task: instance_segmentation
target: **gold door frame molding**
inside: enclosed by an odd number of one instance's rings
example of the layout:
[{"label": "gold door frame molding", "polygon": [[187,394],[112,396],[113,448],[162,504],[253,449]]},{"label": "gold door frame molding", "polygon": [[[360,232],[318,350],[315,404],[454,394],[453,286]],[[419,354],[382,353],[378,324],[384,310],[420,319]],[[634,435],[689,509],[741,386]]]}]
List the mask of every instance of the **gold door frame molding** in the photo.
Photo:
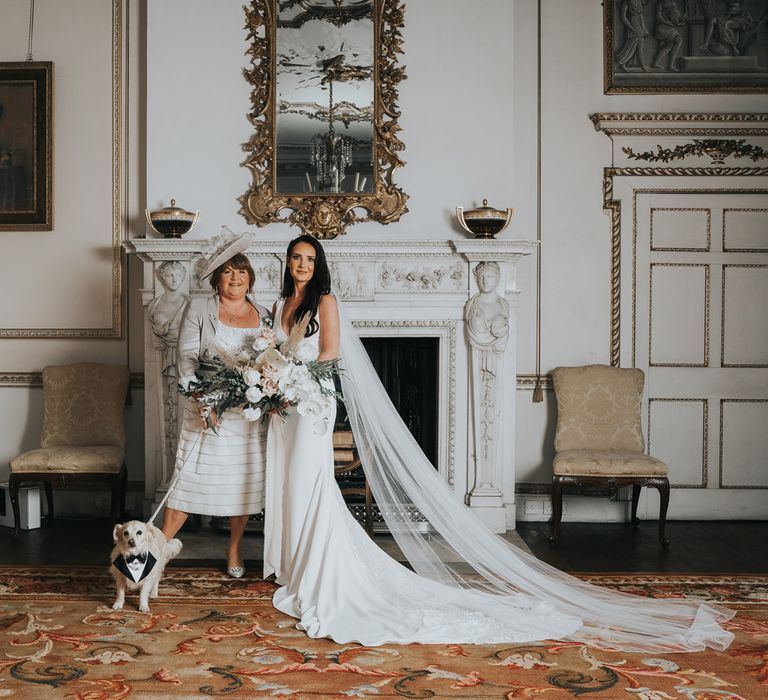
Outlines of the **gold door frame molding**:
[{"label": "gold door frame molding", "polygon": [[[621,342],[620,333],[621,307],[621,200],[614,197],[615,178],[631,177],[768,177],[768,168],[730,167],[687,167],[683,168],[667,167],[605,167],[603,171],[603,209],[609,213],[611,224],[611,260],[609,357],[611,366],[619,366]],[[648,189],[634,188],[633,193],[633,201],[635,225],[633,229],[633,273],[632,298],[633,314],[636,303],[635,295],[636,263],[636,203],[637,193],[652,192],[679,194],[709,192],[713,193],[750,194],[764,190],[726,189],[666,189],[654,188]],[[635,324],[633,315],[633,341],[632,358],[635,365],[634,328]]]},{"label": "gold door frame molding", "polygon": [[719,407],[720,411],[719,422],[719,462],[718,467],[719,481],[718,479],[719,489],[733,489],[766,490],[768,486],[752,485],[732,485],[723,483],[723,445],[724,423],[724,415],[723,408],[725,403],[768,403],[768,399],[742,398],[727,398],[719,400]]},{"label": "gold door frame molding", "polygon": [[702,403],[703,409],[702,461],[701,482],[698,484],[670,484],[671,488],[686,489],[699,489],[707,487],[708,475],[708,450],[709,428],[708,422],[709,418],[709,400],[705,398],[686,398],[657,397],[648,399],[647,418],[647,441],[648,443],[647,450],[650,455],[651,449],[651,439],[652,435],[651,422],[651,411],[652,403],[656,402],[677,403]]},{"label": "gold door frame molding", "polygon": [[[711,277],[709,264],[700,263],[651,262],[649,266],[649,301],[648,324],[648,367],[704,368],[709,366],[710,347],[709,342],[710,319]],[[662,267],[683,268],[694,268],[698,267],[704,269],[704,336],[703,359],[702,363],[658,363],[652,361],[652,349],[653,333],[652,329],[653,309],[653,269]],[[633,312],[633,336],[635,331],[634,325],[635,319]],[[634,255],[633,266],[636,266],[636,257]]]},{"label": "gold door frame molding", "polygon": [[739,269],[768,268],[768,264],[762,263],[722,263],[721,302],[721,322],[720,365],[724,368],[742,368],[755,369],[768,368],[768,364],[755,363],[741,364],[725,363],[725,331],[726,315],[725,311],[726,297],[726,273],[728,269]]},{"label": "gold door frame molding", "polygon": [[[111,238],[112,250],[111,277],[111,327],[105,328],[0,328],[0,339],[122,339],[124,331],[123,307],[124,303],[124,255],[121,245],[127,230],[127,213],[125,171],[125,160],[127,148],[127,81],[125,73],[127,69],[126,59],[128,39],[127,34],[127,3],[122,0],[112,0],[112,87],[111,91],[112,109],[112,146],[111,150],[112,168],[112,196]],[[20,376],[25,373],[8,373],[8,376]]]}]

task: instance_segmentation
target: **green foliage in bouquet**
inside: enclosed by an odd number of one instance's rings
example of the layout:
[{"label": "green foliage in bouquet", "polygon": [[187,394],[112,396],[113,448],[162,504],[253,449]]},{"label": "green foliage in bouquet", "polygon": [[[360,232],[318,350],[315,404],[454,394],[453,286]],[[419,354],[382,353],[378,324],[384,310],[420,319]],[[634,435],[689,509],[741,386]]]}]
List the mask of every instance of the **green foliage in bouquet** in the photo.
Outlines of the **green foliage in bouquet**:
[{"label": "green foliage in bouquet", "polygon": [[[290,407],[302,402],[301,392],[294,389],[290,400],[281,390],[263,391],[264,381],[254,383],[248,374],[256,371],[252,363],[232,367],[217,356],[206,355],[202,360],[193,380],[185,387],[180,383],[177,390],[183,395],[194,399],[204,408],[201,413],[207,428],[217,432],[212,420],[212,415],[221,416],[229,409],[243,408],[243,419],[251,421],[260,419],[265,425],[273,414],[286,418]],[[340,372],[336,360],[316,360],[305,362],[297,362],[278,354],[284,368],[304,366],[317,394],[332,400],[343,400],[341,393],[324,385],[324,381],[332,382]],[[254,390],[258,399],[250,400],[253,396]]]}]

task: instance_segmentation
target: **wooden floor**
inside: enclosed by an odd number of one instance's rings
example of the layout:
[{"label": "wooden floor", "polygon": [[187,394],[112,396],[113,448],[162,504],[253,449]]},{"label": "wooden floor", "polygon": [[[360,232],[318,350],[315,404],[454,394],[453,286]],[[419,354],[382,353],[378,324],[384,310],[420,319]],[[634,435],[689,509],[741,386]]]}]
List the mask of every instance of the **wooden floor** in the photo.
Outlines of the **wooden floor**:
[{"label": "wooden floor", "polygon": [[563,523],[560,541],[556,549],[548,543],[549,523],[518,523],[517,531],[535,555],[550,564],[565,571],[598,572],[739,573],[768,573],[768,521],[668,521],[666,534],[672,541],[668,548],[662,548],[658,541],[657,522],[641,522],[636,529],[628,523]]},{"label": "wooden floor", "polygon": [[[656,522],[643,522],[636,528],[622,523],[564,523],[560,543],[555,549],[547,541],[549,527],[547,523],[519,523],[518,532],[537,557],[565,571],[600,572],[736,573],[768,573],[768,521],[670,521],[666,532],[672,539],[671,547],[664,549],[658,544]],[[57,519],[53,526],[20,533],[18,539],[14,539],[10,528],[0,527],[0,564],[106,565],[112,545],[112,525],[108,519]],[[221,562],[207,559],[193,560],[185,559],[179,565],[208,565]],[[255,549],[257,543],[248,541],[261,536],[248,533],[245,545],[246,553]],[[222,542],[215,550],[224,549],[221,533],[211,532],[211,536]],[[255,562],[250,562],[251,570],[259,570]]]}]

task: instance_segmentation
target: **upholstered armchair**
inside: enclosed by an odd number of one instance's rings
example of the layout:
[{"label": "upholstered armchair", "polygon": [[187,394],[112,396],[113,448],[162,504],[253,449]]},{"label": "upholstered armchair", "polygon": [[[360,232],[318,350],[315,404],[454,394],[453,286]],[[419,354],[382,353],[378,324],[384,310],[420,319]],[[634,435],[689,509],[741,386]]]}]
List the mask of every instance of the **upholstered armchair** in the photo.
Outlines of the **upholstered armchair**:
[{"label": "upholstered armchair", "polygon": [[563,486],[589,484],[615,488],[632,485],[632,521],[636,525],[638,500],[642,486],[656,487],[660,493],[659,539],[663,547],[670,544],[664,533],[670,491],[667,464],[644,453],[645,444],[641,423],[641,409],[645,374],[640,369],[590,365],[581,367],[558,367],[552,372],[558,410],[553,468],[551,544],[556,544],[560,536]]},{"label": "upholstered armchair", "polygon": [[19,455],[10,462],[9,489],[14,516],[15,534],[19,531],[19,511],[18,490],[23,483],[42,482],[45,486],[49,520],[53,519],[53,487],[63,488],[87,482],[107,482],[112,490],[111,512],[114,519],[124,512],[126,482],[124,410],[129,382],[128,367],[91,363],[68,365],[46,367],[42,373],[44,412],[40,448]]}]

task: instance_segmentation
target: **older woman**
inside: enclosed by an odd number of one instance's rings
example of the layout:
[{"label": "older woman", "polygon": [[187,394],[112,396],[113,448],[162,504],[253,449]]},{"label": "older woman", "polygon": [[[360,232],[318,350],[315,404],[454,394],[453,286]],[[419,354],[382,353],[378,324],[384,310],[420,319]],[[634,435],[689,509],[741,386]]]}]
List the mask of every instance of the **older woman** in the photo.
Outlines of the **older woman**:
[{"label": "older woman", "polygon": [[[193,399],[187,399],[176,461],[176,473],[181,469],[181,475],[169,497],[164,514],[163,532],[169,539],[176,534],[190,513],[230,517],[230,540],[227,555],[227,572],[234,578],[241,578],[245,573],[242,559],[241,542],[249,515],[262,510],[264,499],[265,461],[265,430],[261,423],[244,421],[238,409],[227,410],[222,416],[210,415],[215,431],[207,428],[201,413],[202,407]],[[237,362],[240,355],[264,330],[270,313],[254,301],[251,294],[255,278],[254,270],[244,252],[253,240],[250,234],[229,234],[219,238],[205,258],[200,274],[201,279],[209,277],[213,293],[210,297],[192,300],[184,314],[179,339],[179,376],[182,384],[193,378],[202,358],[207,354],[218,356],[226,362]]]}]

